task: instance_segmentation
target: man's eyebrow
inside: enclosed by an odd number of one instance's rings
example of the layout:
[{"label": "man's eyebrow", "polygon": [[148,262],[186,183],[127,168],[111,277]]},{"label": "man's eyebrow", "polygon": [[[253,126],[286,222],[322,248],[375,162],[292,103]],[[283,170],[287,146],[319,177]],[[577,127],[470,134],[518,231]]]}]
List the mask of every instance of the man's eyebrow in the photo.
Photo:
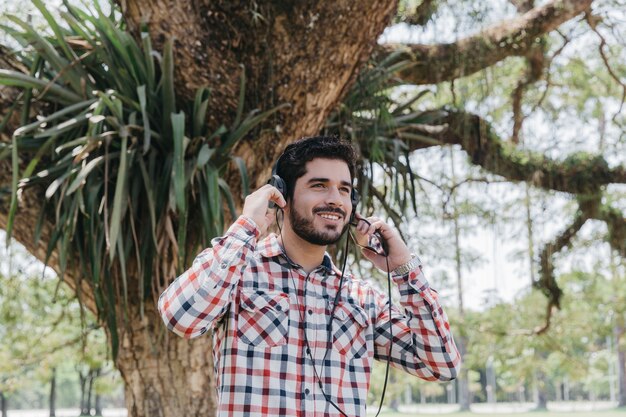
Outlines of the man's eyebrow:
[{"label": "man's eyebrow", "polygon": [[[320,182],[325,183],[330,182],[330,179],[321,177],[316,177],[314,178],[310,178],[307,182],[307,183]],[[343,185],[352,188],[352,183],[344,180],[340,182]]]}]

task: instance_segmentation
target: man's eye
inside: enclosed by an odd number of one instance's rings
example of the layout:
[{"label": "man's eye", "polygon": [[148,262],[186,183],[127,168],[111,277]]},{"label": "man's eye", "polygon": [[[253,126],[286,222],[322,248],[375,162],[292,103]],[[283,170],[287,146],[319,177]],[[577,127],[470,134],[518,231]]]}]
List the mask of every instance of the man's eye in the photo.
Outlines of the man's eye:
[{"label": "man's eye", "polygon": [[344,187],[345,188],[341,188],[340,191],[344,193],[349,193],[352,191],[348,188]]},{"label": "man's eye", "polygon": [[324,185],[320,183],[316,183],[318,184],[313,184],[313,186],[311,187],[318,188],[324,187]]}]

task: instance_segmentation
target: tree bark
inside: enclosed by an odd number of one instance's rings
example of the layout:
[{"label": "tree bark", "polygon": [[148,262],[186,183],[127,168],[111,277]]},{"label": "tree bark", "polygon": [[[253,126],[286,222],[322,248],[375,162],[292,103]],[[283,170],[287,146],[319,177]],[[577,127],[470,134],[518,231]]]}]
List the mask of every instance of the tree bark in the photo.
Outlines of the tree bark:
[{"label": "tree bark", "polygon": [[460,145],[468,155],[472,163],[480,166],[492,173],[513,181],[527,182],[542,189],[561,191],[574,194],[598,194],[604,186],[614,183],[626,183],[626,167],[622,166],[610,168],[606,160],[599,156],[587,154],[575,154],[561,162],[554,160],[542,155],[521,150],[516,147],[502,141],[493,130],[489,123],[477,115],[456,111],[445,111],[441,110],[437,119],[429,126],[425,126],[415,129],[415,133],[429,136],[432,140],[416,140],[398,131],[398,137],[405,137],[410,151],[448,144]]},{"label": "tree bark", "polygon": [[[97,416],[102,416],[102,397],[98,391],[94,390],[94,411],[95,411],[94,415]],[[94,380],[98,378],[102,375],[102,368],[99,368],[94,371]]]},{"label": "tree bark", "polygon": [[125,396],[129,416],[147,416],[156,417],[179,416],[213,416],[216,408],[216,396],[212,349],[212,341],[209,334],[191,341],[166,332],[155,306],[146,305],[146,311],[143,319],[137,314],[131,315],[121,337],[121,345],[116,365],[120,371],[125,383]]},{"label": "tree bark", "polygon": [[614,324],[613,331],[617,353],[618,367],[617,375],[618,373],[618,407],[626,407],[626,349],[623,342],[625,331],[623,323]]},{"label": "tree bark", "polygon": [[52,375],[50,381],[49,404],[49,416],[51,417],[55,417],[56,415],[56,368],[52,368]]},{"label": "tree bark", "polygon": [[398,72],[399,77],[408,83],[416,85],[433,84],[469,75],[486,68],[510,56],[525,56],[531,48],[539,42],[542,35],[546,34],[590,8],[593,0],[553,0],[512,19],[503,21],[475,35],[447,44],[424,45],[420,44],[408,45],[387,44],[377,47],[377,54],[387,55],[393,52],[402,51],[395,60],[412,62],[413,65]]},{"label": "tree bark", "polygon": [[84,416],[89,415],[89,409],[87,403],[88,403],[87,392],[88,375],[83,375],[82,371],[79,370],[78,375],[79,373],[80,395],[80,416]]},{"label": "tree bark", "polygon": [[0,391],[0,408],[1,416],[4,417],[8,417],[8,411],[7,413],[8,405],[8,400],[4,392]]}]

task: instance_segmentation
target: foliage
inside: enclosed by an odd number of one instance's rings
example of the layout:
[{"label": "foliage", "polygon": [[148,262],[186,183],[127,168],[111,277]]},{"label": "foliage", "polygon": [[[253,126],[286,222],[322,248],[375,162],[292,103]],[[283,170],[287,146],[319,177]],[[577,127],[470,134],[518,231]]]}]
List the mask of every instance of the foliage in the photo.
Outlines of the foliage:
[{"label": "foliage", "polygon": [[[137,277],[141,303],[150,294],[154,284],[159,285],[159,266],[169,273],[174,266],[187,264],[186,249],[209,245],[210,238],[222,233],[225,217],[223,206],[230,207],[231,218],[237,214],[229,185],[220,177],[232,162],[240,171],[244,196],[249,190],[245,162],[229,154],[230,149],[255,126],[280,107],[261,113],[255,110],[245,115],[241,99],[234,123],[211,132],[206,131],[209,89],[199,88],[193,103],[177,102],[173,77],[174,67],[171,39],[166,42],[162,53],[154,50],[147,32],[142,32],[140,44],[127,32],[118,12],[113,10],[107,15],[95,2],[93,11],[85,11],[65,3],[66,11],[60,13],[64,22],[57,22],[41,0],[32,1],[47,20],[53,35],[45,36],[15,16],[7,16],[13,26],[1,26],[24,47],[17,53],[20,60],[30,68],[30,75],[0,69],[0,83],[23,88],[22,127],[14,132],[12,146],[2,151],[5,158],[10,151],[13,159],[13,193],[7,232],[10,238],[21,191],[30,185],[43,184],[46,190],[36,234],[40,239],[42,219],[52,214],[57,221],[46,246],[48,256],[57,248],[61,270],[65,272],[70,264],[86,278],[93,289],[98,313],[109,327],[114,357],[118,346],[116,305],[127,305],[130,273]],[[31,108],[46,105],[46,117],[30,120]],[[245,81],[242,77],[240,98],[244,96]],[[188,237],[191,218],[195,227]],[[194,202],[199,212],[189,209]]]},{"label": "foliage", "polygon": [[[624,306],[606,289],[619,285],[615,278],[609,279],[599,274],[574,272],[558,277],[566,290],[561,310],[553,314],[551,326],[545,334],[536,334],[535,330],[541,326],[547,302],[538,291],[532,291],[512,303],[500,303],[483,312],[470,312],[462,324],[470,328],[466,333],[470,339],[468,345],[470,349],[464,360],[464,366],[477,370],[483,369],[489,356],[494,357],[494,365],[500,392],[516,392],[521,388],[532,386],[539,371],[545,372],[550,386],[556,386],[566,379],[574,386],[579,386],[587,392],[594,391],[598,395],[608,395],[607,377],[609,362],[615,360],[615,353],[607,343],[607,338],[612,334],[613,316],[624,312]],[[455,328],[455,334],[460,334],[461,329]]]},{"label": "foliage", "polygon": [[[17,272],[9,275],[0,274],[0,389],[9,399],[12,408],[26,405],[33,408],[33,402],[42,397],[46,398],[50,379],[56,370],[58,385],[58,405],[75,406],[77,402],[77,373],[75,367],[92,366],[111,368],[110,351],[107,347],[104,331],[97,325],[94,317],[88,312],[83,310],[72,291],[55,277],[43,277],[39,274]],[[119,382],[111,384],[113,380],[98,382],[105,386],[103,392],[111,392]]]},{"label": "foliage", "polygon": [[[372,61],[362,71],[348,94],[339,107],[328,119],[325,130],[343,137],[351,138],[360,150],[363,157],[359,182],[363,206],[370,210],[381,207],[398,227],[403,223],[402,216],[410,208],[417,213],[417,178],[411,164],[409,147],[406,142],[415,141],[430,143],[438,142],[424,133],[417,133],[414,128],[428,123],[438,117],[441,113],[424,111],[415,108],[426,94],[430,93],[427,89],[404,93],[399,88],[404,83],[393,74],[413,64],[407,61],[398,61],[395,53],[377,62]],[[384,178],[383,183],[373,181],[375,177]]]}]

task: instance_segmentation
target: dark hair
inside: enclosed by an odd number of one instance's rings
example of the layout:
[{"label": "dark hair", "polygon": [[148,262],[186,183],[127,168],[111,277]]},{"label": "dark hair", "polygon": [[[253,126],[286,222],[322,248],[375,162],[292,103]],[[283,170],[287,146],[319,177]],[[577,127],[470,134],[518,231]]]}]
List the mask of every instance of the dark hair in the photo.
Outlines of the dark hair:
[{"label": "dark hair", "polygon": [[285,181],[287,188],[286,200],[293,198],[296,180],[306,174],[306,163],[314,159],[319,158],[342,160],[348,165],[352,182],[356,175],[357,152],[350,142],[335,136],[315,136],[300,139],[288,145],[276,163],[276,173]]}]

